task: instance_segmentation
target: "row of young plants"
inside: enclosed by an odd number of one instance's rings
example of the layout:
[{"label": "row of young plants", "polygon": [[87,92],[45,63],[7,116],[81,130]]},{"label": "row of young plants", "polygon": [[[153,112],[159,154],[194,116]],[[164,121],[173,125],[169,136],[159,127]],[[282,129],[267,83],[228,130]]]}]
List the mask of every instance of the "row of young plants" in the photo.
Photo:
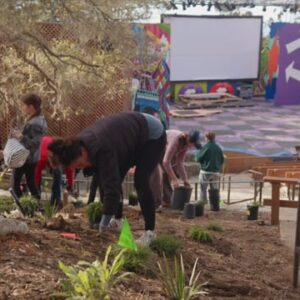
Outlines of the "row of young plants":
[{"label": "row of young plants", "polygon": [[[200,272],[197,272],[198,258],[195,262],[191,272],[187,273],[183,258],[181,254],[179,254],[183,247],[183,242],[175,236],[165,234],[158,236],[156,240],[149,247],[138,247],[137,250],[121,249],[117,246],[113,247],[109,246],[103,261],[98,260],[92,263],[80,262],[74,266],[67,266],[61,262],[59,264],[60,269],[64,272],[67,277],[63,282],[64,292],[57,294],[71,300],[82,299],[104,299],[108,300],[117,295],[115,290],[116,284],[135,273],[139,274],[144,273],[146,269],[153,269],[153,261],[158,260],[154,253],[157,253],[162,258],[157,262],[156,269],[151,271],[158,277],[163,284],[164,293],[167,295],[168,299],[179,300],[191,300],[194,296],[206,293],[204,289],[205,284],[199,282]],[[197,227],[192,227],[188,233],[188,237],[193,240],[202,243],[212,242],[212,238],[209,231],[223,231],[222,227],[217,224],[209,224],[207,228]],[[112,254],[113,258],[109,259]]]}]

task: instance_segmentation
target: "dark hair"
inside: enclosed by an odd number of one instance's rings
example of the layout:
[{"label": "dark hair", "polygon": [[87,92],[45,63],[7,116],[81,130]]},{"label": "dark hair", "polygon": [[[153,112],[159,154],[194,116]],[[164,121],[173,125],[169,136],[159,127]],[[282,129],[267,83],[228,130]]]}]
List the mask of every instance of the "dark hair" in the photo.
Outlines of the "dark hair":
[{"label": "dark hair", "polygon": [[81,150],[82,146],[80,140],[76,137],[69,137],[64,139],[62,138],[56,138],[47,146],[48,150],[52,152],[54,157],[54,160],[59,161],[62,165],[67,166],[68,166],[81,155]]},{"label": "dark hair", "polygon": [[22,95],[21,101],[25,104],[29,106],[30,105],[32,105],[36,111],[36,114],[33,116],[31,117],[37,116],[41,114],[41,105],[42,101],[40,97],[36,94],[32,93],[28,94],[27,94],[23,96]]},{"label": "dark hair", "polygon": [[181,148],[185,147],[188,143],[188,135],[184,133],[179,137],[179,147]]}]

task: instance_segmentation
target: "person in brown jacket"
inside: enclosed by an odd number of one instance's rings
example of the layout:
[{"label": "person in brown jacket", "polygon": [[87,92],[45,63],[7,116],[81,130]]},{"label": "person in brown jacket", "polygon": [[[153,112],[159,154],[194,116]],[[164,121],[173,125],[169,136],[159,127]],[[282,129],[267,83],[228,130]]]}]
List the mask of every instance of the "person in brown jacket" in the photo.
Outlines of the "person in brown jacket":
[{"label": "person in brown jacket", "polygon": [[145,232],[139,240],[140,244],[149,245],[155,238],[155,206],[152,192],[150,188],[150,176],[157,165],[162,162],[164,155],[166,143],[166,134],[162,124],[153,116],[136,112],[122,112],[124,113],[114,114],[96,122],[76,136],[63,139],[61,138],[55,140],[48,146],[48,150],[52,152],[53,158],[57,160],[65,166],[81,169],[90,169],[96,175],[102,196],[104,214],[100,223],[100,231],[108,227],[113,216],[120,219],[122,213],[121,190],[121,186],[125,176],[131,167],[136,166],[134,181],[143,216],[145,221]]}]

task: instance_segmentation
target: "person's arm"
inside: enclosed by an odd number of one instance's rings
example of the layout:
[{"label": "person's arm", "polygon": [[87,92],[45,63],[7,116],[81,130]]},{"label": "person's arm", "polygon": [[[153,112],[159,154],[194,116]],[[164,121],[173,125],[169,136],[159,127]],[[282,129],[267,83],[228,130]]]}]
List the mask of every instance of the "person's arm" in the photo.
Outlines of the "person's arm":
[{"label": "person's arm", "polygon": [[171,163],[174,156],[175,156],[178,149],[179,144],[178,143],[178,139],[174,139],[176,140],[171,140],[167,145],[167,146],[163,161],[163,167],[169,178],[172,182],[178,185],[178,179],[172,167]]},{"label": "person's arm", "polygon": [[97,158],[98,160],[97,165],[97,169],[98,185],[102,187],[104,196],[103,199],[103,215],[100,226],[104,227],[108,226],[111,217],[116,214],[118,207],[120,199],[120,195],[121,187],[118,162],[113,151],[100,152]]},{"label": "person's arm", "polygon": [[30,150],[33,149],[38,149],[40,145],[42,138],[44,134],[44,130],[42,126],[41,125],[33,124],[28,124],[29,128],[27,129],[27,133],[21,137],[20,141],[24,146],[26,148]]},{"label": "person's arm", "polygon": [[34,180],[36,188],[37,187],[39,187],[41,180],[41,175],[43,170],[46,166],[47,162],[46,160],[39,160],[36,166],[35,172],[35,176]]},{"label": "person's arm", "polygon": [[200,164],[204,162],[205,161],[205,157],[207,152],[207,148],[205,147],[202,148],[202,149],[198,151],[197,156],[197,162],[201,163]]},{"label": "person's arm", "polygon": [[186,185],[187,185],[188,181],[187,173],[184,166],[184,162],[186,154],[187,151],[185,150],[186,151],[181,151],[177,156],[176,160],[176,164],[177,170],[181,179],[183,180]]}]

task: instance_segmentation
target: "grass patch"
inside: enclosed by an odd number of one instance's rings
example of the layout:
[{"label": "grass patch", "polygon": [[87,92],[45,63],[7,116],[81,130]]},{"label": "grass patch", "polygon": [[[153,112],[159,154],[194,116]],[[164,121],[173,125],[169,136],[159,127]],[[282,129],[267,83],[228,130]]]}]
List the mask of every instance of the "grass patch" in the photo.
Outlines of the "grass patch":
[{"label": "grass patch", "polygon": [[0,214],[7,213],[8,213],[14,209],[15,208],[13,199],[11,198],[13,197],[5,196],[1,196],[0,199]]},{"label": "grass patch", "polygon": [[210,223],[207,227],[208,230],[219,232],[223,232],[224,230],[221,225],[214,223]]},{"label": "grass patch", "polygon": [[168,235],[164,234],[166,235],[161,235],[159,236],[151,243],[150,248],[161,256],[165,255],[166,257],[170,257],[175,256],[182,247],[182,241],[178,239],[179,238],[171,235]]},{"label": "grass patch", "polygon": [[37,199],[33,198],[29,196],[24,196],[20,198],[20,203],[24,211],[25,215],[29,217],[33,217],[35,212],[36,211],[38,207],[38,203]]},{"label": "grass patch", "polygon": [[188,234],[188,238],[189,238],[197,242],[202,243],[210,243],[214,240],[213,239],[211,235],[208,231],[201,227],[193,227],[189,230]]},{"label": "grass patch", "polygon": [[147,247],[138,246],[138,247],[137,251],[128,249],[124,253],[124,264],[123,266],[125,270],[132,272],[138,273],[143,270],[147,269],[148,266],[149,268],[149,263],[151,258],[153,254],[151,250]]}]

